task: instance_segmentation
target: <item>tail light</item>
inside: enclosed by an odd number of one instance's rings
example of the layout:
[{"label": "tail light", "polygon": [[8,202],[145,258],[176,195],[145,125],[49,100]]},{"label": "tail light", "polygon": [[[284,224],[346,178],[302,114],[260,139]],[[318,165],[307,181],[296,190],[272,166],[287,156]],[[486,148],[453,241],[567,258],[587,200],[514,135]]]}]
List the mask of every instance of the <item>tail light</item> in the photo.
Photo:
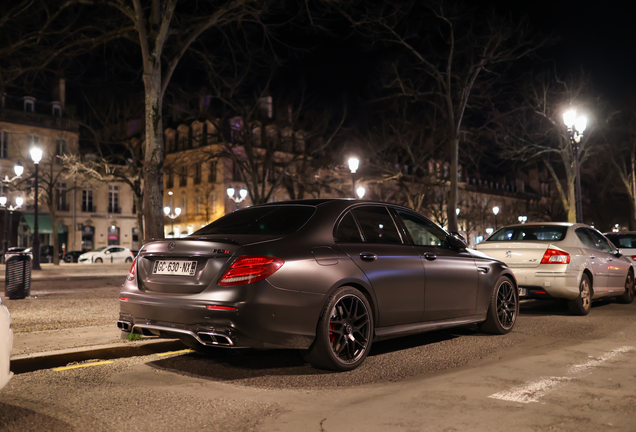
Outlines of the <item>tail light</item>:
[{"label": "tail light", "polygon": [[128,299],[130,298],[121,296],[119,299],[120,301],[127,302],[130,300]]},{"label": "tail light", "polygon": [[219,280],[218,284],[222,286],[233,286],[254,283],[265,279],[281,268],[284,263],[282,259],[270,256],[242,256],[237,258]]},{"label": "tail light", "polygon": [[635,256],[631,256],[631,259],[636,261],[636,254]]},{"label": "tail light", "polygon": [[137,258],[136,257],[133,261],[133,262],[127,277],[127,281],[132,281],[135,279],[136,263]]},{"label": "tail light", "polygon": [[567,253],[559,250],[553,249],[547,249],[541,261],[541,264],[570,264],[570,255]]}]

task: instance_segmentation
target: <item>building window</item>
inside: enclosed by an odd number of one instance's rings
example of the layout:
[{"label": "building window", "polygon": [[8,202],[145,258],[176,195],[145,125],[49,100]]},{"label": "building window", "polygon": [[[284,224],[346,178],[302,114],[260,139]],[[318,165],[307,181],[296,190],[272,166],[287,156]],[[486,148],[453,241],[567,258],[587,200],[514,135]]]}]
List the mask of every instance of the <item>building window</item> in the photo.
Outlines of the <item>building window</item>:
[{"label": "building window", "polygon": [[5,131],[0,130],[0,158],[5,159],[9,158],[8,157],[8,133]]},{"label": "building window", "polygon": [[235,162],[233,164],[233,171],[232,180],[235,181],[242,181],[241,170],[240,166]]},{"label": "building window", "polygon": [[197,215],[199,215],[203,213],[203,197],[197,194],[195,198],[195,211]]},{"label": "building window", "polygon": [[182,213],[185,217],[187,214],[187,196],[183,195],[185,196],[182,196],[182,205],[181,207]]},{"label": "building window", "polygon": [[208,182],[211,183],[215,183],[217,180],[217,161],[211,161],[209,165]]},{"label": "building window", "polygon": [[52,105],[52,115],[55,117],[61,117],[62,110],[61,105],[60,103],[54,102]]},{"label": "building window", "polygon": [[182,168],[181,166],[180,179],[180,186],[182,187],[186,187],[187,185],[187,179],[188,173],[187,166],[183,166]]},{"label": "building window", "polygon": [[201,174],[202,166],[201,162],[199,162],[194,164],[194,184],[200,184],[201,182]]},{"label": "building window", "polygon": [[57,210],[65,212],[69,210],[67,202],[67,187],[66,182],[57,182]]},{"label": "building window", "polygon": [[133,198],[132,213],[134,215],[136,215],[137,211],[137,205],[136,207],[137,201],[137,199],[135,198]]},{"label": "building window", "polygon": [[35,145],[39,144],[39,138],[37,135],[31,134],[28,137],[28,143],[31,145]]},{"label": "building window", "polygon": [[168,177],[166,186],[169,190],[170,189],[174,187],[174,172],[172,168],[168,168],[167,171]]},{"label": "building window", "polygon": [[119,202],[119,190],[118,185],[110,184],[109,186],[108,209],[108,213],[120,213]]},{"label": "building window", "polygon": [[82,212],[95,212],[95,209],[93,205],[93,193],[92,189],[84,189],[82,192]]},{"label": "building window", "polygon": [[57,140],[56,141],[56,159],[55,159],[57,164],[63,164],[63,160],[62,158],[66,153],[67,155],[67,145],[65,140],[61,139]]},{"label": "building window", "polygon": [[24,111],[27,112],[34,112],[35,100],[35,98],[27,96],[25,96],[24,99]]}]

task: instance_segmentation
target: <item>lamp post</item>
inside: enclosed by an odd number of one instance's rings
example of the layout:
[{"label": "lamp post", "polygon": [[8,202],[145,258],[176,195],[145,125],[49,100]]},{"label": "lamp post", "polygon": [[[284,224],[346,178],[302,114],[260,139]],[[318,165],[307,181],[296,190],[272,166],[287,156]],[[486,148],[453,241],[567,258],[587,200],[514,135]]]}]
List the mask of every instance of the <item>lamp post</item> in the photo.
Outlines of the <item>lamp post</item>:
[{"label": "lamp post", "polygon": [[181,214],[181,210],[179,206],[174,209],[174,213],[171,212],[171,208],[169,206],[165,206],[167,207],[164,207],[164,213],[167,217],[171,219],[171,233],[173,238],[174,236],[174,219],[176,219]]},{"label": "lamp post", "polygon": [[357,196],[361,199],[363,198],[366,192],[366,189],[363,187],[361,186],[356,189]]},{"label": "lamp post", "polygon": [[[11,229],[10,227],[8,228],[13,212],[21,207],[23,203],[23,199],[21,197],[17,197],[15,201],[16,205],[15,206],[7,204],[7,197],[1,195],[0,200],[0,207],[4,208],[4,226],[3,247],[3,251],[6,253],[9,247],[11,246],[8,240],[8,234]],[[7,211],[10,214],[7,217]]]},{"label": "lamp post", "polygon": [[563,115],[563,121],[567,128],[570,142],[574,150],[575,158],[576,182],[576,201],[575,205],[576,211],[576,221],[582,224],[583,220],[582,205],[580,176],[579,159],[579,144],[586,128],[587,120],[585,116],[577,116],[576,109],[566,111]]},{"label": "lamp post", "polygon": [[527,216],[518,216],[518,219],[521,224],[524,224],[527,220],[528,219]]},{"label": "lamp post", "polygon": [[[38,204],[39,186],[38,181],[39,177],[38,170],[40,161],[42,160],[43,152],[39,147],[32,147],[30,151],[30,155],[35,167],[34,197],[34,229],[32,245],[33,243],[33,257],[32,270],[41,270],[40,261],[40,242],[39,237],[38,214]],[[54,233],[55,236],[58,233]],[[55,254],[58,251],[54,251]]]},{"label": "lamp post", "polygon": [[495,230],[498,229],[497,218],[497,216],[500,210],[498,206],[494,206],[492,210],[495,216]]},{"label": "lamp post", "polygon": [[348,165],[352,175],[352,183],[353,189],[354,195],[356,191],[355,180],[355,174],[359,167],[359,159],[355,157],[352,157],[348,159]]},{"label": "lamp post", "polygon": [[[15,176],[11,178],[6,174],[4,178],[0,178],[1,183],[4,185],[10,185],[17,180],[20,179],[24,171],[24,168],[19,161],[14,165],[14,170]],[[8,246],[7,219],[6,221],[7,215],[7,206],[6,206],[8,199],[4,196],[0,198],[0,206],[5,208],[5,226],[3,240],[3,254],[7,251]],[[14,210],[22,206],[22,198],[18,197],[16,200],[17,207],[14,208]],[[18,205],[18,200],[21,202]]]},{"label": "lamp post", "polygon": [[233,201],[234,201],[236,205],[235,210],[238,210],[240,207],[240,203],[245,200],[248,194],[248,192],[245,188],[240,189],[239,193],[239,197],[235,197],[235,190],[233,187],[229,187],[226,192],[227,192],[228,197]]}]

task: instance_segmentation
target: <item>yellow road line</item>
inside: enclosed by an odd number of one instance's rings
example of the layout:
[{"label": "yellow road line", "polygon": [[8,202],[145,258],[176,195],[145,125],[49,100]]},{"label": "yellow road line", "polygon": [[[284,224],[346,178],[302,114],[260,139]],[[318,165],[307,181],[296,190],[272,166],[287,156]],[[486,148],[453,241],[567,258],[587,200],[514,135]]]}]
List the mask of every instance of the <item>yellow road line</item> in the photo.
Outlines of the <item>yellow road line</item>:
[{"label": "yellow road line", "polygon": [[176,354],[184,354],[194,352],[194,350],[190,349],[186,349],[182,350],[169,352],[159,353],[156,355],[160,356],[164,356]]},{"label": "yellow road line", "polygon": [[71,366],[54,368],[53,370],[56,371],[63,371],[73,369],[88,367],[101,365],[114,363],[112,362],[114,361],[102,361],[98,362],[95,362]]}]

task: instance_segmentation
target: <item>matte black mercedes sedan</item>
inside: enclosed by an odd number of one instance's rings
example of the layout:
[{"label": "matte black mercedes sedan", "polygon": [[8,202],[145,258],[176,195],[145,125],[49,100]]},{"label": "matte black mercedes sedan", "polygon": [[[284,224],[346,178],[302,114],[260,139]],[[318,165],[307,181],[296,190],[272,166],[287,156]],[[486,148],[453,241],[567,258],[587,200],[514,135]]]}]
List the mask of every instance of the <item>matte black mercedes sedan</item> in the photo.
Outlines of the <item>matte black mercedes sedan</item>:
[{"label": "matte black mercedes sedan", "polygon": [[479,252],[467,249],[465,241],[457,234],[450,234],[423,216],[405,207],[377,202],[332,199],[293,201],[253,206],[227,215],[185,238],[151,241],[142,247],[122,288],[118,326],[123,331],[163,337],[178,337],[190,347],[202,351],[210,347],[249,348],[294,348],[302,350],[305,358],[313,367],[341,371],[354,369],[363,362],[375,340],[469,324],[479,324],[483,332],[503,334],[513,329],[519,309],[516,279],[505,264]]}]

